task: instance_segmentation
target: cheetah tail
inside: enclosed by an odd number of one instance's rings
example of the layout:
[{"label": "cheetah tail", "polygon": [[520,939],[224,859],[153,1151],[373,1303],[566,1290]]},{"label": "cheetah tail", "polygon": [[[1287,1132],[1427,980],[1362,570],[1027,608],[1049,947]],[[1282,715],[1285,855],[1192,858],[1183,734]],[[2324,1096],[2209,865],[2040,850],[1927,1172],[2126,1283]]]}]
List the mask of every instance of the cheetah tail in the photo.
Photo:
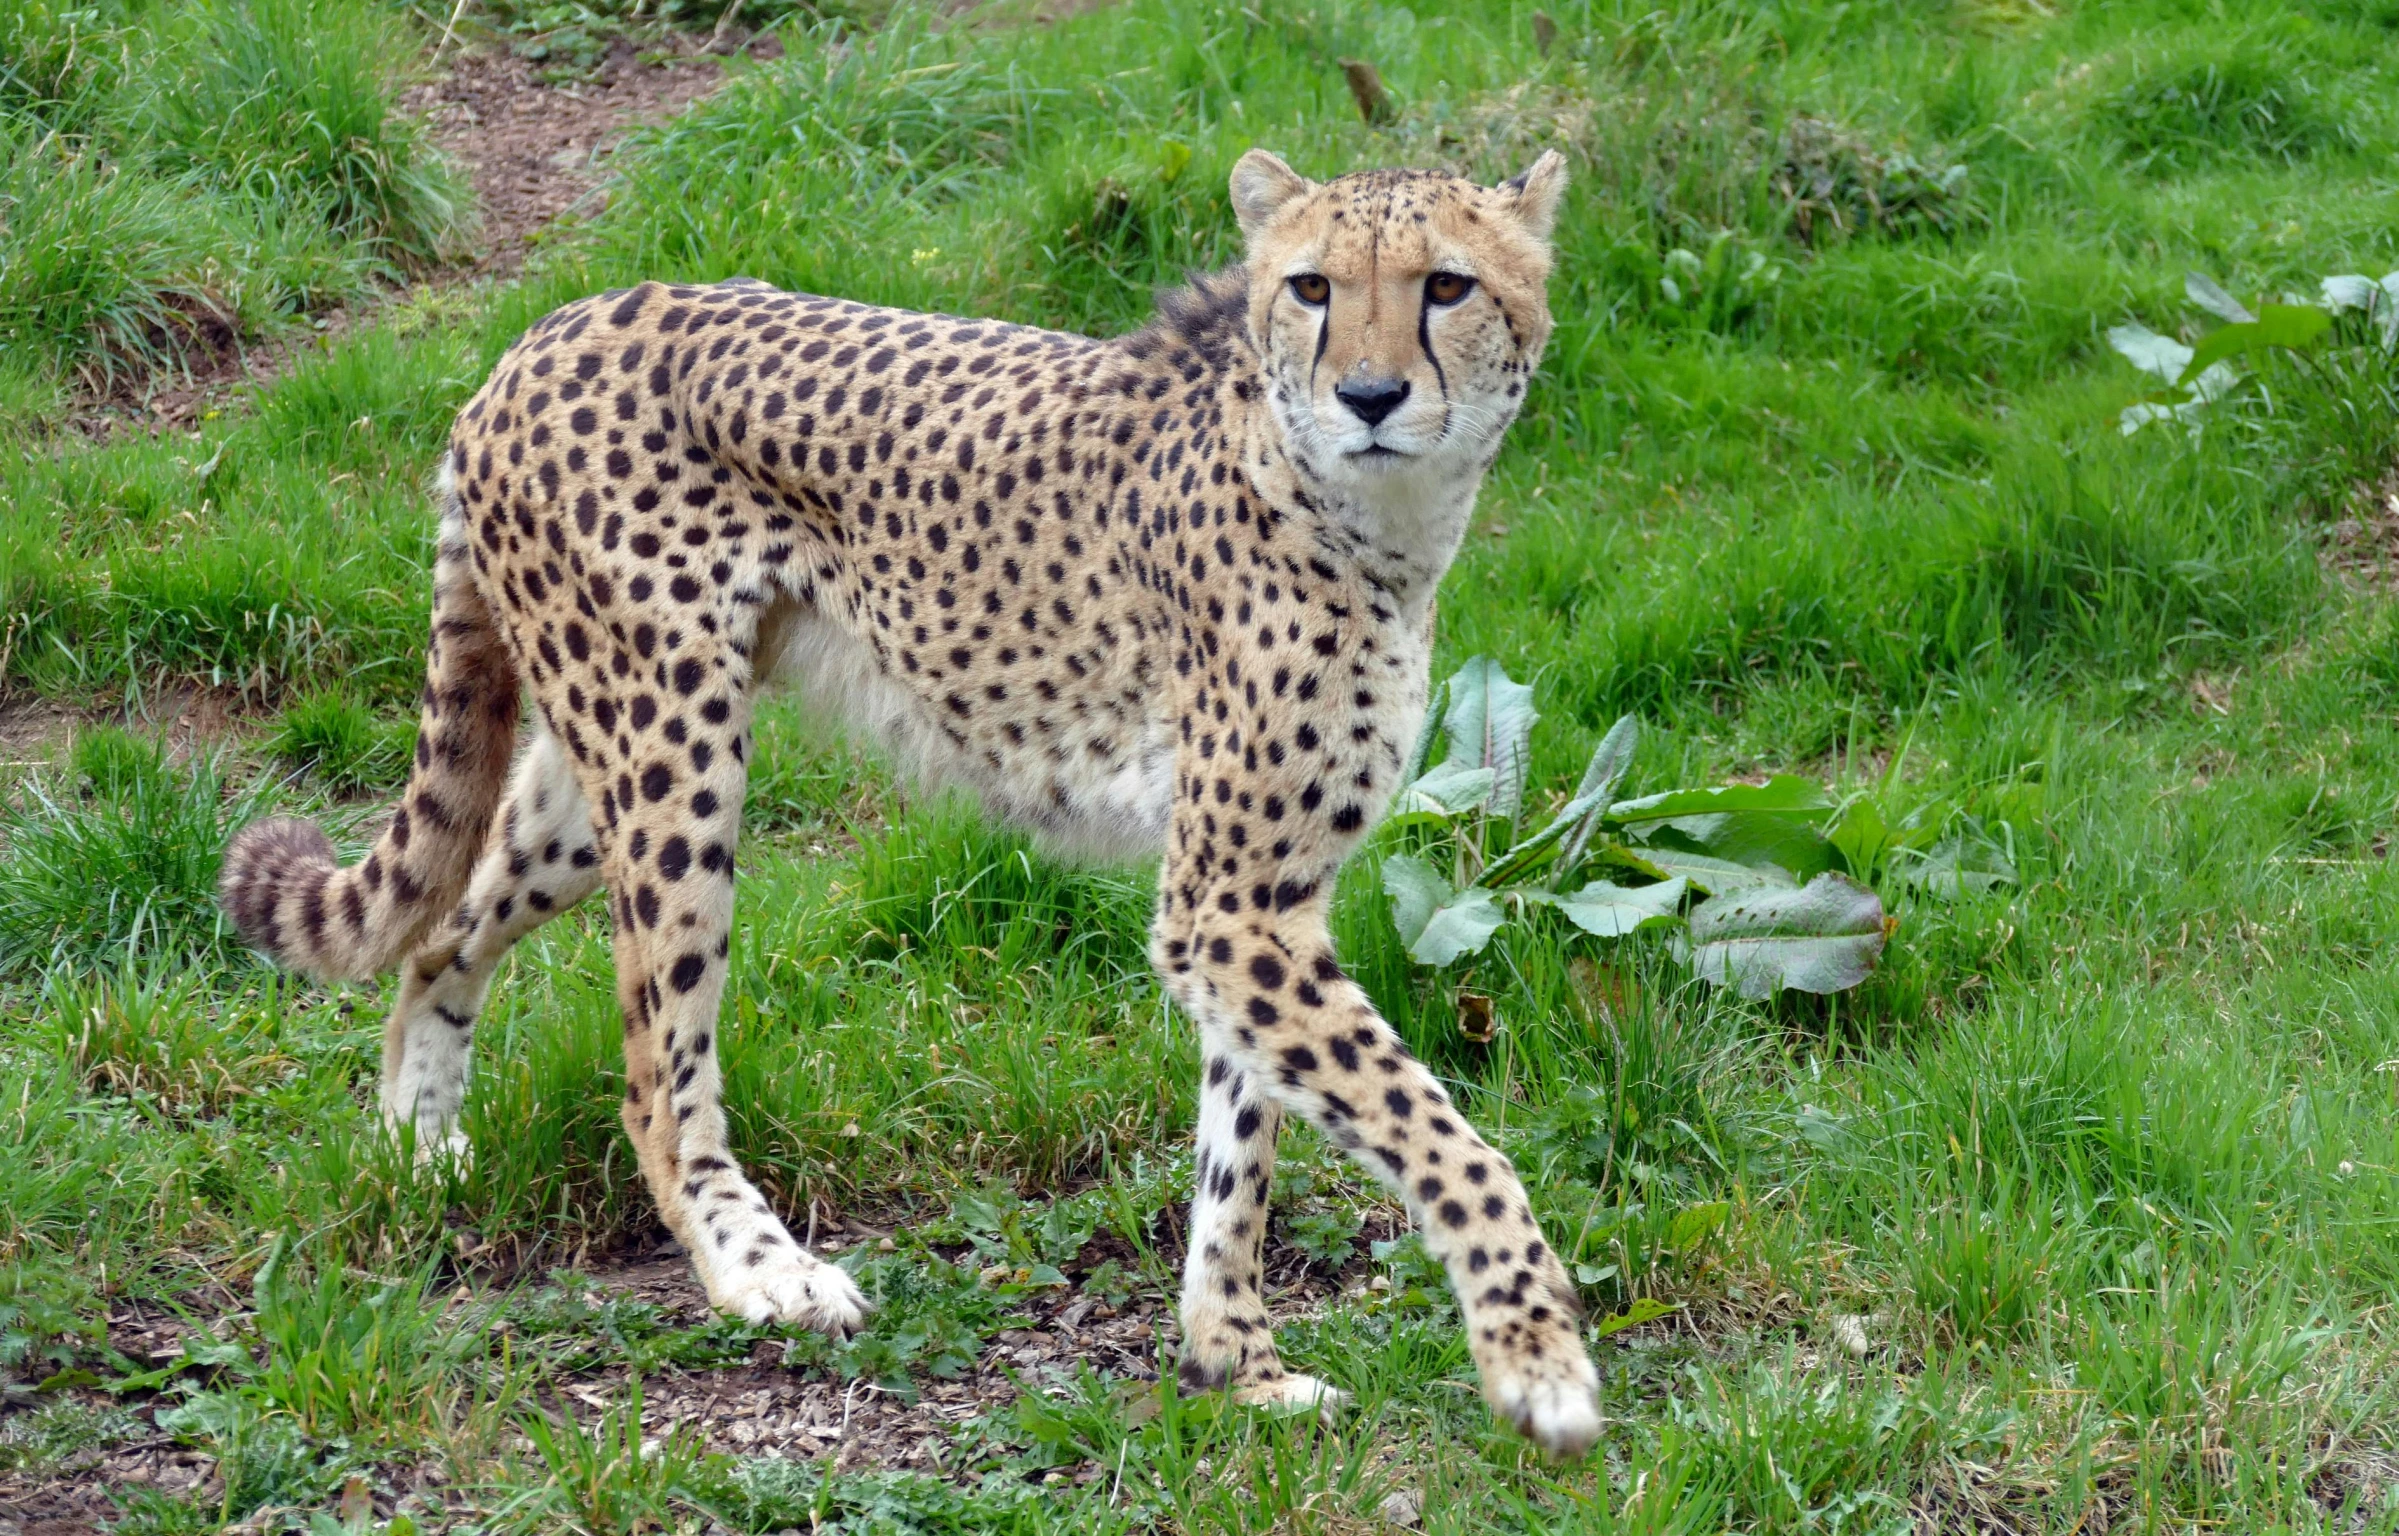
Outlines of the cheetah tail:
[{"label": "cheetah tail", "polygon": [[312,822],[283,817],[254,823],[237,834],[226,851],[218,886],[220,903],[247,942],[279,963],[325,980],[367,980],[394,967],[432,922],[461,900],[503,790],[521,713],[517,671],[471,564],[466,525],[446,461],[441,478],[442,527],[436,562],[430,645],[414,763],[402,800],[366,858],[342,868],[329,837]]}]

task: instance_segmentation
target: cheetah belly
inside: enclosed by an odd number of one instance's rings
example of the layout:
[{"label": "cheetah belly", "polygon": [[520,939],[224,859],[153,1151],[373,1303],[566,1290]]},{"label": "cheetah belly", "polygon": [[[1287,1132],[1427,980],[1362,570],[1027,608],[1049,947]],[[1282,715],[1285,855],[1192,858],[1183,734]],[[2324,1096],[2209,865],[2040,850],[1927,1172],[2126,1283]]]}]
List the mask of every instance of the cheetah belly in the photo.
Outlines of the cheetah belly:
[{"label": "cheetah belly", "polygon": [[962,747],[951,737],[932,702],[888,673],[873,648],[818,607],[797,604],[770,619],[768,684],[794,692],[817,723],[882,750],[906,776],[927,789],[956,786],[974,793],[994,817],[1031,834],[1048,851],[1070,858],[1099,863],[1133,863],[1157,857],[1164,848],[1172,802],[1175,752],[1171,729],[1163,719],[1147,723],[1134,749],[1103,765],[1072,751],[1061,765],[1027,749],[994,757],[971,744]]}]

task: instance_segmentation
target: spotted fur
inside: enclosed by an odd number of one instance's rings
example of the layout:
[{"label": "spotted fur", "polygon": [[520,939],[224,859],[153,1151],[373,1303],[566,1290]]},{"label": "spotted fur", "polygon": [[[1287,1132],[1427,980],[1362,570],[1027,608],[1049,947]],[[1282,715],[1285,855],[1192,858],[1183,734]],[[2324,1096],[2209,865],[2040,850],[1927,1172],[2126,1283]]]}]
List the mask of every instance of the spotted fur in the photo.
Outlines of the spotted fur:
[{"label": "spotted fur", "polygon": [[[1548,231],[1565,178],[1555,155],[1497,189],[1419,171],[1360,174],[1317,185],[1255,151],[1232,174],[1247,261],[1165,297],[1150,327],[1109,341],[781,293],[759,284],[645,285],[563,307],[518,342],[456,422],[445,467],[429,673],[415,772],[375,850],[345,870],[315,828],[285,820],[248,828],[228,851],[223,900],[253,944],[317,975],[361,976],[408,957],[385,1048],[384,1114],[453,1153],[471,1030],[493,968],[515,938],[604,884],[609,893],[629,1080],[622,1115],[650,1187],[716,1303],[746,1316],[846,1330],[864,1311],[850,1280],[794,1242],[727,1150],[714,1042],[729,945],[736,843],[759,686],[786,677],[823,716],[882,743],[922,778],[969,786],[998,814],[1071,854],[1161,861],[1152,959],[1203,1042],[1198,1181],[1182,1310],[1184,1384],[1319,1408],[1339,1394],[1280,1366],[1259,1267],[1277,1127],[1296,1112],[1393,1185],[1456,1285],[1488,1400],[1549,1449],[1578,1452],[1597,1435],[1595,1384],[1572,1289],[1507,1160],[1482,1140],[1337,963],[1326,922],[1335,876],[1390,796],[1425,707],[1434,594],[1547,339]],[[522,696],[533,715],[511,775]]]}]

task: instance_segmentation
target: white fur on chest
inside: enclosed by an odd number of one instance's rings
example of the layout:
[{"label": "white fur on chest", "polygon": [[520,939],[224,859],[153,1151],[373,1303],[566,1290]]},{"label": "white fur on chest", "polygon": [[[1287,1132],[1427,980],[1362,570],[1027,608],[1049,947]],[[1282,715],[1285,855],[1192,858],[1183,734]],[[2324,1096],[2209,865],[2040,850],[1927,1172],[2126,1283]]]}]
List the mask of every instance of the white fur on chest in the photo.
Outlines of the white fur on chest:
[{"label": "white fur on chest", "polygon": [[1170,724],[1163,718],[1119,722],[1132,730],[1111,729],[1113,761],[1101,761],[1070,736],[1056,755],[1027,748],[1004,751],[956,743],[932,702],[889,674],[869,644],[814,607],[794,607],[766,627],[772,637],[766,672],[769,685],[793,690],[816,723],[880,750],[908,777],[924,788],[958,787],[974,793],[993,816],[1034,836],[1047,851],[1091,862],[1130,863],[1156,857],[1164,849],[1172,803],[1175,748]]}]

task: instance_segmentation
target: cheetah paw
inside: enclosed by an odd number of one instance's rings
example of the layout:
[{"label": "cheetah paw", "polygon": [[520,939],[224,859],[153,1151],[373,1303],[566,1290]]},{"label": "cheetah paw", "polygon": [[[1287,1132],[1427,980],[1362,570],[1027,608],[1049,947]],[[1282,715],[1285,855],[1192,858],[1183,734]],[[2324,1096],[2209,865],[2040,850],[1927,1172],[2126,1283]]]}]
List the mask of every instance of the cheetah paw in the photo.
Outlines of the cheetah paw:
[{"label": "cheetah paw", "polygon": [[413,1164],[418,1169],[451,1169],[463,1174],[471,1169],[473,1164],[473,1150],[471,1142],[463,1131],[453,1126],[446,1131],[436,1128],[419,1128],[414,1141]]},{"label": "cheetah paw", "polygon": [[1590,1359],[1572,1344],[1541,1360],[1528,1359],[1498,1365],[1483,1363],[1484,1395],[1493,1411],[1555,1458],[1580,1457],[1598,1438],[1602,1423],[1597,1402],[1598,1375]]},{"label": "cheetah paw", "polygon": [[753,1324],[786,1323],[840,1338],[859,1331],[871,1307],[847,1272],[802,1252],[785,1251],[720,1277],[709,1287],[714,1305]]},{"label": "cheetah paw", "polygon": [[1326,1424],[1332,1423],[1339,1410],[1350,1401],[1350,1393],[1305,1374],[1286,1373],[1270,1381],[1255,1382],[1235,1387],[1233,1394],[1235,1402],[1280,1414],[1297,1415],[1313,1412]]}]

